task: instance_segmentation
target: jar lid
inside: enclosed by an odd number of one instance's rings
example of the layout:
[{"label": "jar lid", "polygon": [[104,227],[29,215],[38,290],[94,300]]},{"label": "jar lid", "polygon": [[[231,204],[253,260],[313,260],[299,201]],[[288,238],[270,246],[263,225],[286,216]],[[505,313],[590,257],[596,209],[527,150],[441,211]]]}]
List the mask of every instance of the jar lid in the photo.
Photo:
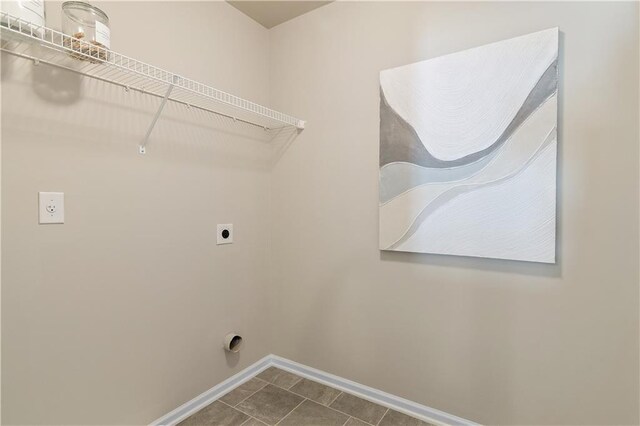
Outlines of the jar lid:
[{"label": "jar lid", "polygon": [[109,19],[106,13],[97,7],[90,4],[86,2],[78,1],[66,1],[62,3],[62,10],[71,9],[77,9],[91,13],[99,16],[108,23]]}]

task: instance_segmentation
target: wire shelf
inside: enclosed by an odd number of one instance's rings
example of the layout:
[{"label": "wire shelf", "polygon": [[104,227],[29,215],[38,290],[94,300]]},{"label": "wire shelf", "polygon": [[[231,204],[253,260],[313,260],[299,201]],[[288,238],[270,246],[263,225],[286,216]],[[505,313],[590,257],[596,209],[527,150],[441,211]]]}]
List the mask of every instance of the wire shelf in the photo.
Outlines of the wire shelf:
[{"label": "wire shelf", "polygon": [[68,70],[93,78],[120,86],[127,90],[137,91],[164,99],[141,146],[141,154],[166,101],[171,101],[226,117],[232,120],[270,130],[292,127],[300,130],[304,129],[304,121],[195,81],[113,51],[106,48],[18,18],[0,10],[1,36],[0,50],[14,55],[33,60],[36,65],[40,62]]}]

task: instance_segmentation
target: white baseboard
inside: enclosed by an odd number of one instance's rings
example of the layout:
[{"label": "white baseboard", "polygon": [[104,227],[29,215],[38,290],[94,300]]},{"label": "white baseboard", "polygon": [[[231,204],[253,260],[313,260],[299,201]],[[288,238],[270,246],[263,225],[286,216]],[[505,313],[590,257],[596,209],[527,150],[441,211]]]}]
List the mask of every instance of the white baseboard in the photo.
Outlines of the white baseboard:
[{"label": "white baseboard", "polygon": [[433,424],[459,426],[478,426],[477,423],[464,419],[442,411],[419,404],[408,400],[325,372],[275,355],[270,355],[272,365],[295,374],[340,390],[392,409],[423,420]]},{"label": "white baseboard", "polygon": [[213,402],[240,385],[249,380],[273,364],[271,355],[268,355],[250,366],[227,379],[189,401],[183,404],[169,413],[152,422],[150,426],[158,426],[162,425],[171,426],[175,425]]},{"label": "white baseboard", "polygon": [[433,424],[457,426],[480,426],[476,423],[442,411],[419,404],[414,402],[331,374],[275,355],[268,355],[252,365],[155,421],[150,425],[155,426],[165,425],[171,426],[176,424],[219,398],[236,387],[247,381],[267,368],[273,366],[351,394]]}]

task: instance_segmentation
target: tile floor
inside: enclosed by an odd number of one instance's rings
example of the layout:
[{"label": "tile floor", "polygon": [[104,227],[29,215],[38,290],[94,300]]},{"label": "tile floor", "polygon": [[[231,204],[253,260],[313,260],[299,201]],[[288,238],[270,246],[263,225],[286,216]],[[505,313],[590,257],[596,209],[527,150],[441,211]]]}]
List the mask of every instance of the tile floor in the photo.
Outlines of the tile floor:
[{"label": "tile floor", "polygon": [[181,422],[180,426],[203,425],[240,426],[263,426],[267,425],[302,426],[427,426],[427,423],[335,389],[312,381],[274,367],[270,367],[255,377],[236,388],[208,406]]}]

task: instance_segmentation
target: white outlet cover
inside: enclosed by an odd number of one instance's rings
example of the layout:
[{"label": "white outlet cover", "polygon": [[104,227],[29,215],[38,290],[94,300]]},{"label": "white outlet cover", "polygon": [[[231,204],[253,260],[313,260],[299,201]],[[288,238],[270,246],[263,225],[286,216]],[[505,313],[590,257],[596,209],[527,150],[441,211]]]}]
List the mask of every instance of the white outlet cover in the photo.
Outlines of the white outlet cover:
[{"label": "white outlet cover", "polygon": [[[229,244],[233,243],[233,224],[217,224],[217,245],[225,244]],[[227,235],[224,231],[228,231]],[[225,234],[227,236],[225,239]]]},{"label": "white outlet cover", "polygon": [[60,192],[39,192],[39,224],[64,224],[64,193]]}]

